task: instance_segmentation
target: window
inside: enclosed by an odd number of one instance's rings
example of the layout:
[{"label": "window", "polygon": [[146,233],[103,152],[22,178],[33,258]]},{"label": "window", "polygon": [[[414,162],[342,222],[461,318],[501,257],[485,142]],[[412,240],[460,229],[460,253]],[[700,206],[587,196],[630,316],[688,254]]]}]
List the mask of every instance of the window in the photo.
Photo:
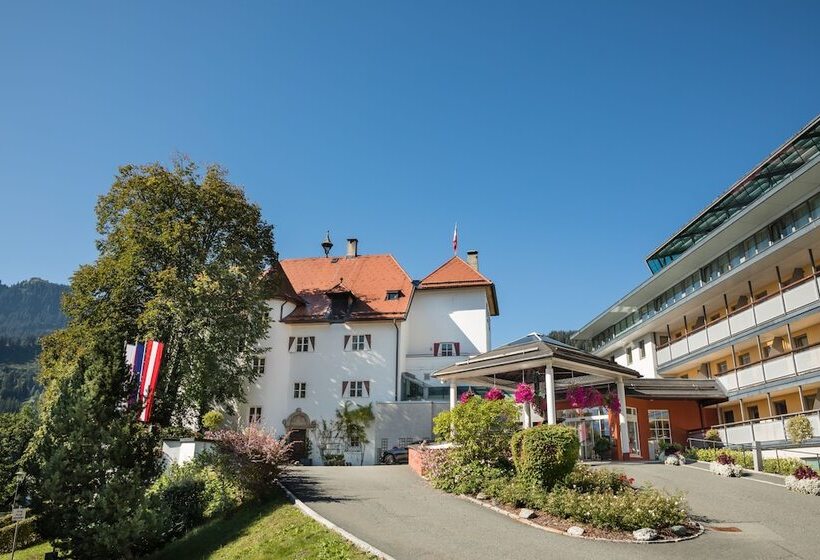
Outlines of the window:
[{"label": "window", "polygon": [[310,352],[310,341],[309,337],[297,337],[296,344],[296,352]]},{"label": "window", "polygon": [[396,300],[400,298],[401,297],[401,293],[398,289],[394,291],[387,291],[386,298],[386,300]]},{"label": "window", "polygon": [[743,366],[751,363],[751,360],[750,353],[746,352],[747,353],[740,354],[738,357],[738,361],[739,365]]},{"label": "window", "polygon": [[781,400],[779,401],[773,401],[774,413],[776,415],[784,415],[788,413],[787,405],[785,400]]},{"label": "window", "polygon": [[365,392],[365,383],[362,381],[351,381],[349,385],[349,391],[348,396],[353,398],[358,397],[363,397]]},{"label": "window", "polygon": [[803,334],[793,338],[793,344],[795,349],[803,348],[808,346],[808,339],[807,334]]},{"label": "window", "polygon": [[250,407],[249,412],[248,420],[249,424],[252,424],[261,422],[262,412],[262,407]]},{"label": "window", "polygon": [[633,360],[632,359],[632,349],[631,347],[627,347],[625,352],[626,354],[626,363],[627,365],[631,365]]},{"label": "window", "polygon": [[638,342],[639,354],[639,359],[644,359],[646,356],[645,346],[645,342],[646,341],[642,340]]},{"label": "window", "polygon": [[723,411],[723,413],[724,423],[729,424],[734,423],[735,421],[734,415],[734,411],[730,410],[725,410],[727,411]]},{"label": "window", "polygon": [[816,393],[811,395],[804,395],[803,399],[804,401],[804,409],[807,411],[813,410],[817,408],[818,400],[817,401],[818,396]]},{"label": "window", "polygon": [[641,456],[640,446],[639,431],[638,427],[637,410],[632,407],[625,407],[626,413],[628,433],[630,449],[630,454],[634,456]]},{"label": "window", "polygon": [[717,373],[720,374],[726,373],[728,370],[728,366],[727,361],[724,361],[717,363]]},{"label": "window", "polygon": [[747,406],[747,415],[749,419],[758,419],[760,418],[759,409],[757,405]]},{"label": "window", "polygon": [[649,410],[648,413],[650,435],[650,439],[657,442],[664,441],[671,444],[671,428],[669,414],[669,410]]},{"label": "window", "polygon": [[453,342],[441,342],[439,350],[439,355],[449,357],[455,355],[454,346]]},{"label": "window", "polygon": [[294,398],[301,399],[306,398],[306,382],[295,382],[294,385]]},{"label": "window", "polygon": [[347,447],[347,451],[352,451],[356,452],[361,451],[361,444],[360,440],[356,437],[352,436],[349,441]]},{"label": "window", "polygon": [[378,453],[378,457],[381,457],[385,451],[389,450],[389,439],[387,438],[381,438],[380,440],[380,444]]},{"label": "window", "polygon": [[416,441],[416,438],[410,437],[401,437],[403,438],[399,438],[399,441],[398,446],[401,447],[406,447]]},{"label": "window", "polygon": [[351,350],[356,351],[362,351],[366,349],[366,335],[353,335],[351,339]]},{"label": "window", "polygon": [[260,375],[265,373],[265,358],[254,357],[252,361],[252,367],[254,372]]}]

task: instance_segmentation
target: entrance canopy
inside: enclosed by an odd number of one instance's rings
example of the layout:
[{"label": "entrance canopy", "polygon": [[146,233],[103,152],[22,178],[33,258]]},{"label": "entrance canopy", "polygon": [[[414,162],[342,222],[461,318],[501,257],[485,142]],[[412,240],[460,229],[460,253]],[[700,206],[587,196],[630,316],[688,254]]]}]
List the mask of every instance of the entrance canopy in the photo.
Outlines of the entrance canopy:
[{"label": "entrance canopy", "polygon": [[469,381],[476,384],[487,384],[513,388],[520,382],[539,384],[543,379],[547,368],[551,369],[556,388],[564,388],[574,385],[590,385],[605,382],[614,382],[640,378],[640,374],[631,369],[560,342],[543,334],[534,333],[491,351],[452,365],[434,373],[433,377],[442,381]]}]

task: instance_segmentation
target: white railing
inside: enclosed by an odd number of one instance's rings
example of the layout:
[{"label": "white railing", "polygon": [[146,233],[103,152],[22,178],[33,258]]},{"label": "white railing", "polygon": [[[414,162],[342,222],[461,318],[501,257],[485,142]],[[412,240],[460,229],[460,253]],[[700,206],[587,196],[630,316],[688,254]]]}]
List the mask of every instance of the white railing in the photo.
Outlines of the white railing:
[{"label": "white railing", "polygon": [[688,353],[686,337],[685,337],[678,340],[671,344],[671,355],[672,359],[674,359],[685,355]]},{"label": "white railing", "polygon": [[801,373],[819,368],[820,368],[820,346],[814,346],[807,349],[795,352],[794,357],[797,372]]},{"label": "white railing", "polygon": [[727,318],[712,324],[707,327],[707,334],[709,343],[714,343],[718,341],[729,337],[731,333],[729,327],[729,322]]},{"label": "white railing", "polygon": [[741,388],[752,385],[761,384],[765,382],[765,379],[762,364],[758,363],[753,365],[748,366],[737,369],[737,378],[738,386]]},{"label": "white railing", "polygon": [[755,326],[754,313],[753,309],[751,307],[729,317],[729,322],[731,333],[735,334],[751,328]]},{"label": "white railing", "polygon": [[768,381],[785,377],[795,374],[794,359],[791,355],[786,355],[781,357],[768,360],[764,362],[763,367],[765,378]]},{"label": "white railing", "polygon": [[696,350],[704,347],[708,345],[709,341],[707,337],[707,333],[706,329],[703,329],[694,333],[688,336],[689,351],[692,352]]},{"label": "white railing", "polygon": [[789,419],[795,416],[802,415],[807,416],[815,434],[820,435],[820,411],[814,410],[812,411],[800,412],[768,418],[714,426],[720,433],[724,445],[735,445],[750,444],[754,442],[771,442],[786,441],[786,426]]},{"label": "white railing", "polygon": [[816,345],[809,348],[769,359],[732,370],[720,375],[715,378],[727,392],[737,391],[746,387],[763,384],[772,381],[820,369],[820,345]]},{"label": "white railing", "polygon": [[790,289],[784,290],[783,295],[786,311],[791,311],[808,305],[818,300],[818,288],[816,282],[811,281],[809,282],[804,282]]},{"label": "white railing", "polygon": [[657,349],[656,354],[656,360],[659,365],[667,362],[671,360],[671,355],[669,345]]},{"label": "white railing", "polygon": [[728,392],[737,390],[738,388],[737,378],[734,371],[729,373],[718,377],[716,379],[721,386]]},{"label": "white railing", "polygon": [[759,303],[755,304],[754,308],[756,325],[762,323],[784,314],[785,310],[783,305],[783,301],[779,294],[775,294],[775,295]]}]

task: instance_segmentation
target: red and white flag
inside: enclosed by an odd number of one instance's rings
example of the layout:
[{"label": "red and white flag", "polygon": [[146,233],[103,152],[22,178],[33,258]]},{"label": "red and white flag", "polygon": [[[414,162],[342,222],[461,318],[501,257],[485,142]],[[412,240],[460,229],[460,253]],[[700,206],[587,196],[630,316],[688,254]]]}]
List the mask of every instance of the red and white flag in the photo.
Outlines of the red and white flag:
[{"label": "red and white flag", "polygon": [[457,253],[458,239],[457,224],[456,222],[454,229],[452,244],[453,246],[453,251],[454,255]]},{"label": "red and white flag", "polygon": [[164,347],[163,343],[149,340],[145,344],[145,355],[142,364],[142,373],[140,381],[139,398],[142,404],[142,410],[139,417],[140,421],[146,422],[150,421],[151,413],[154,399],[154,395]]}]

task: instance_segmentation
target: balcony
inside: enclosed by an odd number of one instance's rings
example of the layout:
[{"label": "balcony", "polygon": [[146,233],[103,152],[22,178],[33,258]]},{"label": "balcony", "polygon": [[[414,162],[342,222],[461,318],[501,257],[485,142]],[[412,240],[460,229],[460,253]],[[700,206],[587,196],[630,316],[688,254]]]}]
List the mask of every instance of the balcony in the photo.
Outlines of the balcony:
[{"label": "balcony", "polygon": [[789,418],[802,414],[808,417],[813,429],[813,433],[820,434],[820,411],[810,411],[795,413],[763,419],[713,426],[720,432],[722,442],[726,445],[747,445],[756,442],[787,442],[786,429],[786,424]]},{"label": "balcony", "polygon": [[794,376],[820,369],[820,343],[796,351],[768,358],[756,363],[745,365],[717,376],[716,379],[728,393],[777,380]]},{"label": "balcony", "polygon": [[683,337],[663,346],[658,346],[656,353],[657,366],[660,366],[730,337],[784,316],[789,313],[820,301],[820,277],[813,274],[799,280],[764,298],[759,299],[752,304],[748,304],[731,312],[727,316],[706,324],[704,328],[692,329]]}]

